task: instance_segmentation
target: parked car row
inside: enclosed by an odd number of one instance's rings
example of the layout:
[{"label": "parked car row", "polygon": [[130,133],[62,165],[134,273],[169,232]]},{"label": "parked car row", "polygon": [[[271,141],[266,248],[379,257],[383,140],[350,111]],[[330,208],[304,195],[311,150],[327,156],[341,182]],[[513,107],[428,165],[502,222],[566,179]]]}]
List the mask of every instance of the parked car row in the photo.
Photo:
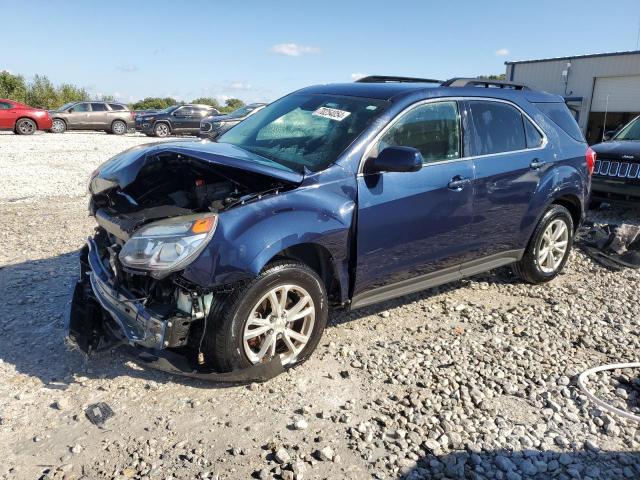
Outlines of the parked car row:
[{"label": "parked car row", "polygon": [[198,135],[204,138],[214,139],[266,105],[261,103],[250,104],[223,116],[217,109],[208,105],[196,104],[174,105],[162,110],[148,110],[131,111],[127,105],[116,102],[94,101],[81,101],[71,102],[51,111],[35,108],[7,99],[0,99],[0,130],[13,130],[17,134],[28,135],[42,129],[54,133],[63,133],[68,130],[91,130],[104,131],[111,134],[121,135],[135,129],[150,136],[165,137],[172,135]]}]

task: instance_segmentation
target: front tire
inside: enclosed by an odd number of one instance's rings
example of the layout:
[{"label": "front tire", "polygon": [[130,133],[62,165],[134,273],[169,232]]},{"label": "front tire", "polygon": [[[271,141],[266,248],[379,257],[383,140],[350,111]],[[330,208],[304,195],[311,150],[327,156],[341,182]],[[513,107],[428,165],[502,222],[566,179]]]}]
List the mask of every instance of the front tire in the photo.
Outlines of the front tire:
[{"label": "front tire", "polygon": [[26,118],[21,118],[16,122],[15,129],[15,133],[21,135],[32,135],[38,129],[36,124],[33,120]]},{"label": "front tire", "polygon": [[154,127],[154,135],[157,137],[163,138],[169,136],[171,132],[169,127],[170,126],[163,122],[161,123],[157,123]]},{"label": "front tire", "polygon": [[328,315],[327,294],[322,281],[314,271],[302,263],[291,261],[281,261],[270,264],[253,280],[216,302],[209,315],[209,324],[204,336],[203,351],[206,363],[222,373],[269,361],[274,355],[279,355],[284,368],[294,367],[308,359],[319,342],[327,322]]},{"label": "front tire", "polygon": [[532,284],[538,284],[545,283],[555,278],[563,269],[569,256],[573,242],[574,226],[571,214],[564,206],[555,204],[550,206],[544,214],[533,234],[522,259],[514,265],[514,271],[525,281]]},{"label": "front tire", "polygon": [[66,131],[67,127],[66,123],[64,120],[60,119],[54,119],[52,125],[52,127],[50,131],[53,133],[63,133]]}]

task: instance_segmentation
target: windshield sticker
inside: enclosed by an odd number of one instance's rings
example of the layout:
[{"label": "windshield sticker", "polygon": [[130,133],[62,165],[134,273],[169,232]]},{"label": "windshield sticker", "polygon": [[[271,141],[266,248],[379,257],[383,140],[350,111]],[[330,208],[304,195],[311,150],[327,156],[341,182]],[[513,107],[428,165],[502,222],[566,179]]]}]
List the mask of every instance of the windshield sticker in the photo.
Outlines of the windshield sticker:
[{"label": "windshield sticker", "polygon": [[318,116],[329,119],[337,121],[341,121],[348,117],[351,112],[349,112],[337,109],[325,107],[321,107],[312,113],[314,116]]}]

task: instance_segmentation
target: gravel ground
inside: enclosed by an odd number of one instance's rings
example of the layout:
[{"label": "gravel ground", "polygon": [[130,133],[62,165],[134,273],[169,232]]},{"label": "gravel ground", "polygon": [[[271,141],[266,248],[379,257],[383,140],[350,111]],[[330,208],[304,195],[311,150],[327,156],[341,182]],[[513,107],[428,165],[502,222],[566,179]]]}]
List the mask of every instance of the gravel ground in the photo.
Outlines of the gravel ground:
[{"label": "gravel ground", "polygon": [[[640,271],[609,272],[578,252],[573,252],[565,273],[548,285],[535,287],[518,283],[507,268],[348,314],[335,314],[315,355],[305,364],[269,382],[244,386],[216,386],[139,368],[117,353],[105,352],[89,359],[64,349],[63,318],[69,290],[77,271],[75,253],[92,230],[94,221],[86,215],[85,181],[91,171],[115,152],[150,140],[137,134],[120,137],[89,133],[69,133],[62,135],[40,134],[29,137],[0,134],[0,294],[3,309],[0,321],[0,479],[64,478],[73,479],[352,478],[490,478],[516,480],[522,478],[611,479],[640,477],[639,433],[637,425],[594,408],[574,385],[578,373],[597,364],[638,360],[638,285]],[[596,377],[590,384],[604,397],[637,412],[640,388],[637,372],[612,372]],[[105,401],[116,414],[100,429],[84,416],[86,406]],[[637,212],[606,208],[592,215],[592,221],[640,223]]]}]

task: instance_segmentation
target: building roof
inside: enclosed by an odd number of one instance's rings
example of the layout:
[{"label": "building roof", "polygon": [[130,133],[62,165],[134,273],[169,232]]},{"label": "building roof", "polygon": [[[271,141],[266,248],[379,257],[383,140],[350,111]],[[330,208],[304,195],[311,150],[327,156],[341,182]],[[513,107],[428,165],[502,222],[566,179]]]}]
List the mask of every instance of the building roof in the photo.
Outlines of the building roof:
[{"label": "building roof", "polygon": [[636,54],[640,55],[640,50],[632,50],[630,51],[625,51],[605,53],[588,54],[580,55],[569,56],[559,57],[554,57],[539,59],[524,60],[514,61],[505,61],[505,65],[509,65],[527,63],[534,63],[555,61],[562,60],[567,60],[580,59],[600,57],[615,56]]}]

